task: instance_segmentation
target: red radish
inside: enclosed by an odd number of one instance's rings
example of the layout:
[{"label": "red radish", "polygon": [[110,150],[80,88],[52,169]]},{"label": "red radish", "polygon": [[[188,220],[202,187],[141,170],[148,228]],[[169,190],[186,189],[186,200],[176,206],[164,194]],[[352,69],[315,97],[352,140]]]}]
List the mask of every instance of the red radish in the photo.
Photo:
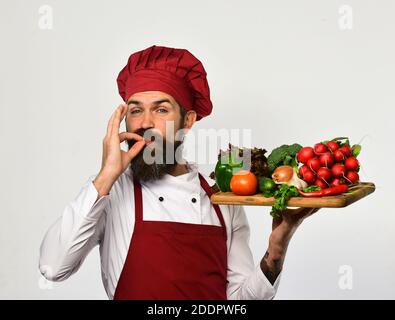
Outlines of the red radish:
[{"label": "red radish", "polygon": [[343,184],[345,184],[345,180],[342,178],[336,178],[332,181],[331,186],[337,186]]},{"label": "red radish", "polygon": [[352,154],[352,150],[350,146],[344,145],[339,149],[345,156],[346,157],[350,157]]},{"label": "red radish", "polygon": [[325,153],[321,155],[319,159],[322,166],[324,166],[329,168],[333,166],[334,162],[334,158],[331,152],[326,152]]},{"label": "red radish", "polygon": [[306,169],[304,173],[303,180],[310,185],[316,180],[316,177],[314,173],[310,169]]},{"label": "red radish", "polygon": [[312,158],[307,161],[307,165],[311,170],[315,172],[321,167],[321,163],[319,159],[320,158],[314,157],[316,158]]},{"label": "red radish", "polygon": [[346,168],[349,170],[353,171],[357,171],[359,168],[359,161],[354,157],[350,157],[346,159],[345,164]]},{"label": "red radish", "polygon": [[358,181],[359,183],[359,176],[357,172],[353,171],[349,171],[346,176],[346,179],[353,184],[357,183]]},{"label": "red radish", "polygon": [[303,166],[299,168],[299,175],[302,179],[304,175],[304,173],[307,171],[305,170],[310,170],[307,165],[303,165]]},{"label": "red radish", "polygon": [[329,181],[332,176],[331,171],[331,170],[325,167],[321,167],[317,172],[317,177],[327,182],[328,181]]},{"label": "red radish", "polygon": [[334,158],[337,162],[340,162],[344,160],[345,159],[345,155],[343,153],[340,149],[336,150],[335,150],[333,154]]},{"label": "red radish", "polygon": [[333,152],[337,150],[338,148],[339,150],[339,146],[337,142],[333,141],[329,141],[327,144],[327,145],[330,150],[331,151]]},{"label": "red radish", "polygon": [[297,157],[298,161],[304,164],[306,164],[308,160],[314,157],[315,156],[314,151],[314,149],[310,147],[304,147],[298,152]]},{"label": "red radish", "polygon": [[317,178],[315,182],[314,181],[314,185],[316,185],[320,187],[322,189],[324,189],[328,187],[328,184],[324,181],[318,178]]},{"label": "red radish", "polygon": [[339,178],[344,177],[347,171],[345,165],[338,163],[336,163],[332,168],[332,174],[335,178]]},{"label": "red radish", "polygon": [[317,143],[314,147],[314,151],[316,155],[320,155],[328,151],[328,149],[326,145],[322,143]]}]

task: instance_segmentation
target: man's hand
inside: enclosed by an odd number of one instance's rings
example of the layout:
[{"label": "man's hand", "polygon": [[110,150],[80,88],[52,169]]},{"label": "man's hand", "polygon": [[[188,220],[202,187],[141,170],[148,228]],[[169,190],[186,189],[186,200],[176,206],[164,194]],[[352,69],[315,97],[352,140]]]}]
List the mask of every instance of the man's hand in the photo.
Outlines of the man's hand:
[{"label": "man's hand", "polygon": [[319,208],[306,208],[288,209],[281,212],[279,218],[274,218],[272,224],[272,231],[269,240],[269,246],[265,255],[262,259],[260,265],[263,272],[270,282],[273,284],[277,278],[282,269],[288,245],[294,233],[305,218],[310,216],[319,210]]},{"label": "man's hand", "polygon": [[[108,123],[106,135],[103,140],[103,148],[101,169],[93,183],[98,191],[98,197],[108,194],[113,184],[126,169],[132,160],[143,148],[146,142],[140,135],[134,133],[126,132],[119,133],[120,124],[128,111],[128,107],[126,104],[122,104],[113,113]],[[120,143],[126,140],[132,140],[130,139],[138,140],[129,151],[123,151],[121,148]]]},{"label": "man's hand", "polygon": [[272,232],[270,236],[269,242],[278,243],[289,241],[293,234],[306,217],[307,218],[319,210],[319,208],[301,208],[291,209],[287,208],[286,210],[282,211],[278,218],[273,218],[272,225]]}]

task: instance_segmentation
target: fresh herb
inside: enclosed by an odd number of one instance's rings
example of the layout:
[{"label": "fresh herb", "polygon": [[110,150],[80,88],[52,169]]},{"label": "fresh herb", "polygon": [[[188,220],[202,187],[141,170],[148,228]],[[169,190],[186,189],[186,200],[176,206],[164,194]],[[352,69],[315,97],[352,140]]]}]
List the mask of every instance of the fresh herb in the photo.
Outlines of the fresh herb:
[{"label": "fresh herb", "polygon": [[295,186],[290,186],[286,184],[281,184],[281,185],[278,190],[277,189],[274,193],[275,203],[273,204],[272,209],[270,213],[273,218],[278,218],[280,212],[286,209],[286,205],[289,198],[299,196],[299,192]]},{"label": "fresh herb", "polygon": [[275,191],[263,191],[262,193],[264,197],[269,198],[274,197],[274,195]]},{"label": "fresh herb", "polygon": [[303,191],[306,192],[311,192],[320,190],[322,189],[318,186],[316,185],[312,185],[310,186],[309,186],[305,188],[303,188]]}]

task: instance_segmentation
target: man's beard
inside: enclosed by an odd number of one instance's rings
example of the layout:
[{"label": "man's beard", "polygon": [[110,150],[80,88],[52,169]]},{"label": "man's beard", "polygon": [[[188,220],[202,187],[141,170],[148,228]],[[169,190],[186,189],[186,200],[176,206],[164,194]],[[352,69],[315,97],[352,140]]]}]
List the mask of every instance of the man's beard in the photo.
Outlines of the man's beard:
[{"label": "man's beard", "polygon": [[[155,136],[155,140],[160,140],[152,142],[150,145],[145,145],[141,151],[133,158],[130,164],[134,179],[138,181],[148,181],[161,179],[166,174],[171,174],[179,163],[177,161],[176,151],[177,151],[177,154],[181,154],[183,146],[183,141],[168,141],[163,136],[162,140],[156,138],[156,134],[152,131],[152,136]],[[144,159],[144,151],[153,156],[150,158],[155,160],[152,164],[148,164]],[[151,129],[138,129],[135,133],[144,137],[144,133]],[[137,141],[133,140],[126,140],[130,149]],[[166,156],[170,156],[169,163],[167,163]],[[157,163],[158,158],[161,160]],[[150,154],[149,150],[152,150]]]}]

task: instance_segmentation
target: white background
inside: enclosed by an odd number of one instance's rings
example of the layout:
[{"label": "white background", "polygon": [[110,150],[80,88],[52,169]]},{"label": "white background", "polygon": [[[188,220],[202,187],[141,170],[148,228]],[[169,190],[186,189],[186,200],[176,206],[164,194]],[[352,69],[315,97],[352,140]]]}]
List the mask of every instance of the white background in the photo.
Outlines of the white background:
[{"label": "white background", "polygon": [[[0,299],[107,299],[101,281],[98,248],[94,249],[77,274],[62,283],[51,284],[41,280],[38,268],[39,247],[46,230],[61,214],[66,204],[73,199],[89,176],[98,172],[101,160],[101,146],[108,119],[116,106],[122,102],[118,95],[115,79],[131,53],[155,44],[188,49],[202,61],[208,74],[214,108],[212,115],[196,124],[195,128],[239,128],[252,129],[252,143],[269,151],[282,144],[298,142],[303,145],[312,145],[318,141],[346,135],[356,144],[362,140],[363,150],[359,158],[362,164],[361,180],[376,182],[376,193],[344,209],[323,209],[303,223],[289,245],[280,287],[276,299],[395,299],[394,214],[392,207],[394,152],[393,133],[395,113],[394,60],[395,2],[351,0],[249,1],[35,1],[2,0],[0,6],[0,136],[1,140],[0,227]],[[266,250],[271,224],[270,207],[245,207],[251,226],[251,246],[257,262]],[[53,28],[45,31],[39,28],[39,7],[49,5],[53,10]],[[339,8],[345,4],[354,9],[352,30],[341,30]],[[344,265],[352,267],[352,290],[341,290],[339,268]],[[207,174],[214,168],[213,162],[201,168]]]}]

